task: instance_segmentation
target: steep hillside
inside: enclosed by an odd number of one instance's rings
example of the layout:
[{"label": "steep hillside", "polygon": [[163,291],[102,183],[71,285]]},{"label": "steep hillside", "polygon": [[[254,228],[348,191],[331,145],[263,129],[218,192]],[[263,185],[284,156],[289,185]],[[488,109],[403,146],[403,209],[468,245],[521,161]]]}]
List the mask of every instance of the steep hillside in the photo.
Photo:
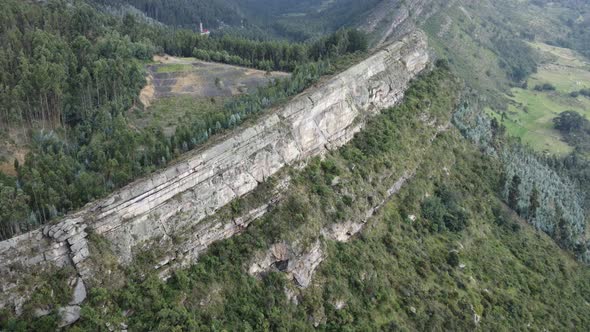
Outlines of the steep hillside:
[{"label": "steep hillside", "polygon": [[165,276],[168,269],[191,263],[214,242],[237,234],[266,211],[269,203],[263,202],[241,217],[224,220],[206,220],[224,206],[252,191],[283,168],[301,163],[345,144],[362,128],[370,116],[401,101],[410,80],[426,67],[428,60],[424,33],[416,32],[381,50],[358,64],[310,89],[258,119],[255,123],[241,128],[233,135],[223,136],[185,156],[168,167],[115,192],[103,200],[99,200],[55,223],[22,235],[0,242],[0,266],[5,293],[0,305],[14,307],[18,313],[22,307],[22,301],[34,293],[39,273],[61,268],[74,272],[87,284],[97,277],[100,283],[104,275],[99,254],[91,255],[89,241],[94,235],[103,238],[116,256],[116,262],[124,266],[141,259],[143,253],[157,254],[159,262],[152,267]]},{"label": "steep hillside", "polygon": [[[0,330],[5,331],[192,331],[441,330],[458,331],[551,330],[585,331],[590,324],[590,153],[588,29],[590,3],[576,0],[450,0],[208,0],[50,0],[43,2],[0,0],[4,10],[0,15],[0,249]],[[194,31],[200,21],[214,30],[209,36]]]},{"label": "steep hillside", "polygon": [[[448,123],[457,102],[457,83],[444,66],[419,79],[408,92],[404,104],[378,115],[351,143],[319,160],[314,160],[301,170],[291,169],[286,172],[292,180],[288,190],[267,215],[251,224],[243,234],[216,244],[191,267],[175,271],[167,282],[161,282],[153,272],[144,272],[158,260],[149,252],[123,273],[113,271],[103,283],[93,283],[74,330],[95,330],[105,326],[123,326],[129,330],[216,329],[262,330],[400,329],[450,329],[455,330],[524,328],[575,329],[588,324],[586,314],[590,298],[589,271],[555,246],[551,240],[535,231],[510,213],[495,195],[501,165],[473,149]],[[51,278],[39,286],[33,301],[25,305],[25,315],[33,315],[36,307],[46,308],[69,299],[63,292],[64,283]],[[258,191],[217,212],[217,218],[231,218],[268,199],[270,192]],[[60,317],[54,312],[38,320],[4,320],[4,328],[53,329]],[[89,248],[105,269],[113,269],[112,254],[102,237],[92,235]]]},{"label": "steep hillside", "polygon": [[[277,104],[301,92],[325,76],[339,72],[367,56],[367,43],[363,34],[355,30],[342,30],[309,43],[290,43],[282,41],[259,41],[232,36],[210,37],[188,30],[177,29],[138,20],[134,15],[114,16],[97,10],[84,1],[65,2],[57,0],[41,3],[1,0],[5,10],[0,33],[1,51],[0,134],[8,140],[0,145],[0,168],[8,173],[0,175],[0,238],[6,239],[37,227],[78,208],[168,164],[185,152],[203,144],[211,137],[233,129],[245,121],[258,116]],[[289,70],[292,75],[244,95],[230,99],[213,107],[206,103],[194,103],[190,117],[172,131],[162,127],[143,128],[129,123],[129,113],[138,114],[148,105],[141,105],[140,89],[145,85],[147,64],[156,52],[185,57],[194,56],[202,60],[258,68],[266,71]]]},{"label": "steep hillside", "polygon": [[135,9],[142,13],[146,16],[156,21],[167,25],[191,29],[195,30],[199,28],[199,24],[203,23],[206,28],[218,28],[224,24],[237,26],[241,25],[244,18],[239,9],[231,0],[126,0],[92,0],[91,2],[104,6],[111,11],[119,9],[125,12],[134,13],[131,9]]}]

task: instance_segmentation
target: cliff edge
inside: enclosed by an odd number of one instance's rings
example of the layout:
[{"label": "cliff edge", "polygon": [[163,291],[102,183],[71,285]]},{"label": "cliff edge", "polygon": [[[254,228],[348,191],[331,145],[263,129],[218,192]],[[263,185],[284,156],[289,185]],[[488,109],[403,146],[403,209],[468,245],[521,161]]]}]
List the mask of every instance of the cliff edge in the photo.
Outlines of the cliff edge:
[{"label": "cliff edge", "polygon": [[[352,138],[363,126],[368,117],[401,101],[410,80],[425,68],[429,60],[426,37],[422,32],[414,31],[396,42],[383,47],[367,59],[317,86],[310,88],[287,103],[271,112],[255,124],[209,146],[192,152],[173,165],[146,178],[139,180],[67,217],[56,223],[0,243],[0,308],[11,306],[17,311],[35,286],[28,278],[50,268],[74,267],[77,275],[76,290],[87,280],[100,277],[89,261],[88,233],[94,233],[107,240],[121,265],[131,262],[138,251],[148,250],[156,244],[166,258],[156,268],[161,268],[175,261],[190,263],[210,244],[238,233],[251,221],[265,212],[264,206],[250,212],[244,219],[202,224],[199,223],[236,198],[244,196],[285,166],[296,164],[341,146]],[[176,234],[188,235],[188,239],[173,246],[159,246],[165,241],[171,242]]]}]

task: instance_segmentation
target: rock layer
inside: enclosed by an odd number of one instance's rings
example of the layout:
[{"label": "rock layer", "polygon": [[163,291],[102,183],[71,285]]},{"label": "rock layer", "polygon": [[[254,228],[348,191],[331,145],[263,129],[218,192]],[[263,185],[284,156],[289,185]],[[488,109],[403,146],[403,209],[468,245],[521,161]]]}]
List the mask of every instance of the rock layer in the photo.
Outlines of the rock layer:
[{"label": "rock layer", "polygon": [[[304,161],[338,147],[349,141],[362,127],[367,117],[400,101],[411,79],[426,67],[428,60],[426,38],[422,32],[413,32],[399,41],[382,48],[364,61],[297,96],[253,125],[196,151],[192,152],[170,167],[129,185],[104,199],[91,204],[56,224],[4,241],[0,243],[0,285],[3,291],[0,308],[10,303],[22,302],[23,279],[37,271],[52,266],[72,265],[83,280],[95,276],[89,262],[88,233],[92,232],[105,238],[122,264],[130,263],[137,251],[149,249],[151,245],[170,240],[176,235],[191,230],[190,241],[184,242],[183,254],[188,253],[193,260],[214,241],[232,236],[265,211],[264,206],[251,212],[247,218],[226,223],[200,225],[200,222],[233,200],[248,193],[283,167]],[[164,261],[155,268],[160,268],[169,262]],[[171,259],[176,259],[177,253],[171,253]],[[302,275],[301,281],[305,283],[306,275]]]}]

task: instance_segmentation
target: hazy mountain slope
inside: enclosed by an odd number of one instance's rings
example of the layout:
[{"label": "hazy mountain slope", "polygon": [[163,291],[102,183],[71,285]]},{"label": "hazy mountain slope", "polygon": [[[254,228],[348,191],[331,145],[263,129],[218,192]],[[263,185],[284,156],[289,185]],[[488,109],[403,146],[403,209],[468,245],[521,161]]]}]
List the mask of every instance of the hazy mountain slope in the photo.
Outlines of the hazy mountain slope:
[{"label": "hazy mountain slope", "polygon": [[[259,164],[250,183],[259,188],[215,211],[202,207],[204,194],[215,203],[236,193],[244,178],[230,172],[217,176],[215,166],[200,170],[212,179],[186,195],[172,197],[170,206],[158,205],[153,214],[142,215],[115,194],[93,212],[112,205],[121,215],[122,227],[110,230],[134,255],[129,265],[121,264],[119,248],[79,219],[22,237],[33,249],[15,248],[9,239],[0,246],[11,260],[29,256],[25,264],[6,264],[2,274],[8,278],[2,296],[11,293],[10,306],[0,309],[0,331],[55,330],[74,308],[81,319],[65,329],[76,331],[116,330],[245,330],[331,331],[352,330],[557,330],[585,331],[590,324],[590,221],[590,169],[586,153],[577,148],[568,157],[539,152],[522,145],[505,126],[520,125],[539,111],[521,103],[523,98],[585,104],[585,96],[570,97],[554,76],[541,71],[554,58],[538,51],[549,49],[568,58],[554,60],[574,71],[585,66],[580,54],[588,54],[588,1],[465,0],[335,0],[331,1],[227,0],[197,1],[95,0],[105,5],[132,4],[142,13],[168,25],[194,28],[195,19],[232,34],[248,31],[258,38],[313,39],[347,25],[364,29],[375,47],[417,27],[426,30],[435,60],[431,69],[413,81],[401,106],[382,110],[344,147],[269,176],[264,170],[277,166],[273,146],[265,146],[242,161]],[[293,59],[286,42],[262,44],[238,39],[203,39],[184,31],[161,35],[129,17],[99,16],[85,7],[55,7],[62,11],[76,9],[93,20],[60,20],[60,11],[51,12],[47,19],[34,8],[25,20],[6,21],[3,45],[16,45],[37,64],[50,54],[79,70],[84,82],[78,95],[101,110],[85,109],[82,130],[69,132],[83,144],[64,142],[56,134],[39,135],[41,152],[25,166],[19,166],[25,176],[0,176],[0,216],[6,220],[28,220],[27,228],[37,226],[37,215],[16,209],[26,205],[22,187],[46,201],[38,213],[56,214],[57,194],[67,194],[62,212],[107,193],[89,190],[114,187],[153,170],[208,139],[213,133],[226,133],[250,112],[249,124],[272,102],[282,102],[311,83],[316,92],[332,61],[348,64],[361,56],[347,54],[348,33],[326,37],[333,44],[318,44],[318,60],[334,48],[341,57],[297,66],[289,83],[274,85],[253,96],[223,106],[211,100],[217,113],[196,113],[196,120],[168,138],[157,127],[136,136],[125,118],[135,91],[117,97],[118,78],[132,76],[137,91],[143,76],[137,74],[157,47],[189,56],[205,50],[219,61],[244,61],[241,55],[269,68],[285,65],[285,58]],[[183,183],[178,174],[193,174],[203,162],[187,165],[181,163],[145,181]],[[94,267],[32,269],[38,259],[79,263],[81,257]],[[213,214],[182,234],[173,234],[172,207],[176,208],[178,220],[191,223],[195,215]],[[18,70],[3,70],[2,79],[27,70],[26,62],[5,47],[1,50]],[[355,86],[372,97],[392,93],[392,85],[376,78],[374,86]],[[311,110],[329,100],[323,93],[319,98],[299,98],[293,109]],[[300,129],[335,125],[342,117],[316,117]],[[244,142],[230,141],[221,155],[224,162],[237,156],[231,150]],[[265,122],[240,137],[252,137],[274,127]],[[273,49],[271,62],[263,53],[235,51],[244,45],[255,50]],[[117,75],[115,64],[132,66],[134,75]],[[531,84],[557,84],[556,91],[535,91]],[[19,89],[37,86],[18,84],[14,97],[30,102]],[[81,276],[85,277],[83,302],[78,302]],[[35,241],[52,244],[42,255]],[[319,134],[303,136],[304,129],[295,133],[314,143]],[[151,209],[158,195],[143,196]],[[555,50],[546,43],[568,46],[571,50]],[[148,244],[145,235],[152,232],[159,235]],[[42,27],[25,34],[23,26]],[[95,69],[84,74],[77,64]],[[29,6],[14,0],[2,0],[17,6]],[[68,108],[68,116],[76,116],[78,108]],[[236,53],[237,59],[222,55],[229,50]],[[99,81],[101,71],[113,74]]]},{"label": "hazy mountain slope", "polygon": [[216,28],[223,24],[239,26],[244,18],[238,7],[228,0],[125,0],[92,0],[94,3],[106,6],[116,7],[128,5],[135,8],[149,17],[157,21],[167,25],[192,29],[198,29],[201,22],[208,28]]}]

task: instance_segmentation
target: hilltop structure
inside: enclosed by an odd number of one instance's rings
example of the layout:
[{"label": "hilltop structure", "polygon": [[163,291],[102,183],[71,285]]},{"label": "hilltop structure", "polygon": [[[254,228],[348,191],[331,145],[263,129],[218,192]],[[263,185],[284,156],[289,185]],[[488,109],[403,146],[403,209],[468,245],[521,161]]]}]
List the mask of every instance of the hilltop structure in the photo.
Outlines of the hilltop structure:
[{"label": "hilltop structure", "polygon": [[210,35],[210,31],[208,29],[204,29],[203,27],[203,23],[201,22],[200,21],[199,27],[199,31],[201,36],[208,36]]}]

